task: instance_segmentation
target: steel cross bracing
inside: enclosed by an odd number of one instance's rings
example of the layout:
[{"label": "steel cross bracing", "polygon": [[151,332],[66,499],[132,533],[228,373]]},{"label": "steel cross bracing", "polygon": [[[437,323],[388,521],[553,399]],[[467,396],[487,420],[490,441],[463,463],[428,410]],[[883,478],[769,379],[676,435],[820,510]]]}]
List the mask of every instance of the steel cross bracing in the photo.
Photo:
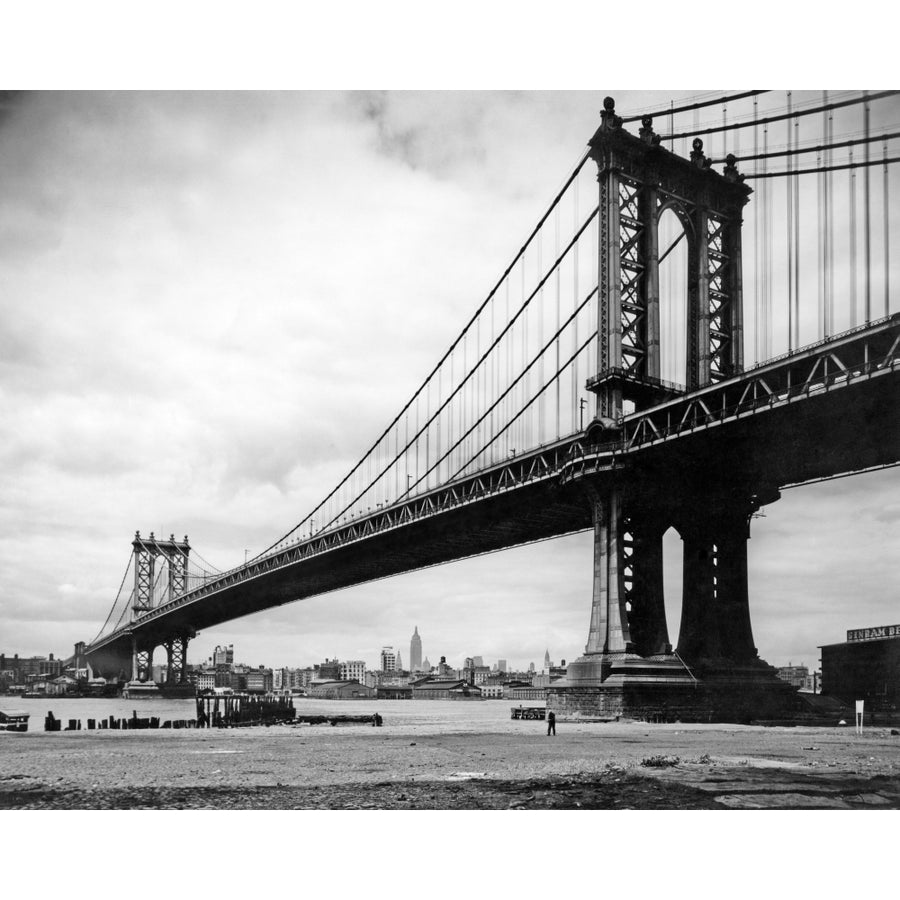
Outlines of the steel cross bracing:
[{"label": "steel cross bracing", "polygon": [[[728,427],[800,404],[813,404],[865,382],[889,381],[895,391],[900,370],[900,313],[871,324],[857,328],[647,410],[624,417],[619,435],[599,443],[590,443],[583,432],[434,489],[428,494],[402,501],[373,514],[208,580],[205,584],[142,614],[131,626],[111,633],[93,645],[94,650],[116,640],[122,635],[214,595],[345,547],[464,508],[542,482],[564,484],[600,472],[613,472],[658,445],[686,439],[701,432]],[[900,445],[885,450],[900,461]]]},{"label": "steel cross bracing", "polygon": [[732,318],[731,259],[725,244],[725,218],[711,214],[707,219],[708,235],[707,245],[709,285],[709,310],[710,380],[721,381],[733,373],[731,346],[734,330]]},{"label": "steel cross bracing", "polygon": [[750,369],[740,376],[736,376],[625,419],[623,445],[626,450],[667,441],[687,433],[718,426],[732,420],[789,405],[816,395],[896,373],[899,366],[898,351],[900,313],[866,326],[860,326],[836,337]]},{"label": "steel cross bracing", "polygon": [[647,314],[644,281],[646,268],[641,245],[646,231],[641,210],[643,201],[641,185],[636,181],[622,177],[619,184],[619,228],[621,242],[619,263],[621,282],[621,300],[622,314],[621,335],[623,366],[626,374],[641,376],[650,375],[646,370],[646,318]]}]

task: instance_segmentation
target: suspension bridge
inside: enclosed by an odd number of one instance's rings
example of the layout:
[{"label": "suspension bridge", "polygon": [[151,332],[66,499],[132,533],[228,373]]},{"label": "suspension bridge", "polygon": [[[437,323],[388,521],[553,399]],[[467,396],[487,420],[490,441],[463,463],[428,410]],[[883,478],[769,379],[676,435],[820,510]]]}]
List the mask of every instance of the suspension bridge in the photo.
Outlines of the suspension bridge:
[{"label": "suspension bridge", "polygon": [[[786,703],[785,689],[753,645],[746,548],[752,514],[790,487],[900,463],[900,314],[892,311],[890,169],[898,160],[900,105],[896,91],[786,94],[748,91],[622,117],[606,97],[598,130],[523,245],[418,389],[340,482],[306,516],[258,555],[227,571],[216,571],[183,539],[135,535],[125,576],[106,621],[95,638],[75,651],[101,673],[149,683],[155,648],[165,648],[170,682],[185,682],[187,645],[199,630],[281,604],[436,564],[577,531],[594,532],[594,582],[585,652],[552,689],[549,703],[563,716],[634,713],[726,718],[777,713]],[[665,619],[661,538],[672,526],[684,541],[682,615],[678,630]]]}]

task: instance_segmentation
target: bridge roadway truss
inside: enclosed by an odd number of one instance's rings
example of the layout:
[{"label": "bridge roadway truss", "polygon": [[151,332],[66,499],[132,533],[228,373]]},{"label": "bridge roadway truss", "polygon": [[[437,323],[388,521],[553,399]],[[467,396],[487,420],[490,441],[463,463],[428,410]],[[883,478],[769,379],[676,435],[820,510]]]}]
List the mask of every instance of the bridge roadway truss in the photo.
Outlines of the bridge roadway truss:
[{"label": "bridge roadway truss", "polygon": [[[793,693],[757,655],[750,619],[746,548],[753,512],[779,498],[782,488],[900,462],[900,315],[889,316],[744,371],[741,257],[741,212],[751,193],[730,156],[722,174],[713,171],[698,139],[688,160],[661,147],[647,116],[637,137],[626,132],[608,97],[589,151],[598,168],[597,374],[586,385],[597,397],[597,416],[587,429],[291,543],[151,608],[137,607],[132,621],[86,648],[96,668],[116,668],[125,657],[139,670],[139,655],[178,639],[183,662],[188,635],[240,616],[364,582],[567,533],[594,530],[594,579],[589,631],[584,655],[569,665],[567,679],[551,686],[548,704],[564,718],[630,715],[728,720],[779,716],[786,711]],[[660,306],[670,301],[660,293],[658,223],[664,211],[674,210],[687,238],[687,305],[684,385],[669,385],[660,379]],[[663,600],[662,538],[672,526],[683,541],[682,615],[677,646],[673,648]]]}]

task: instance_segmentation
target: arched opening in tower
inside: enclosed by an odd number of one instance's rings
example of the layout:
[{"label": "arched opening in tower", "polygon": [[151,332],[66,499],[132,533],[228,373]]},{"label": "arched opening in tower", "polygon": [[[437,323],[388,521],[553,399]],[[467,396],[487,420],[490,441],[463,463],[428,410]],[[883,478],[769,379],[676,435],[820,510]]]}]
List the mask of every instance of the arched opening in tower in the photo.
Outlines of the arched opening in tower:
[{"label": "arched opening in tower", "polygon": [[687,346],[688,334],[687,321],[688,299],[688,247],[689,235],[684,224],[672,206],[663,209],[658,222],[659,269],[660,377],[665,381],[684,386],[687,380]]},{"label": "arched opening in tower", "polygon": [[669,527],[663,536],[663,578],[666,619],[670,643],[674,647],[678,646],[682,609],[683,579],[683,542],[675,527]]}]

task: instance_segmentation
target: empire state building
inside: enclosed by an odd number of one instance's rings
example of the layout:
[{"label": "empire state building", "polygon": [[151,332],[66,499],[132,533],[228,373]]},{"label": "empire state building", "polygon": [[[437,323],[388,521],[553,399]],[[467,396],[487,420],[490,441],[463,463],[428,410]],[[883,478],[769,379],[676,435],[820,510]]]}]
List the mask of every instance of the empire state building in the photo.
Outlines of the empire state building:
[{"label": "empire state building", "polygon": [[420,671],[422,663],[422,643],[416,625],[414,633],[411,639],[410,648],[410,672]]}]

